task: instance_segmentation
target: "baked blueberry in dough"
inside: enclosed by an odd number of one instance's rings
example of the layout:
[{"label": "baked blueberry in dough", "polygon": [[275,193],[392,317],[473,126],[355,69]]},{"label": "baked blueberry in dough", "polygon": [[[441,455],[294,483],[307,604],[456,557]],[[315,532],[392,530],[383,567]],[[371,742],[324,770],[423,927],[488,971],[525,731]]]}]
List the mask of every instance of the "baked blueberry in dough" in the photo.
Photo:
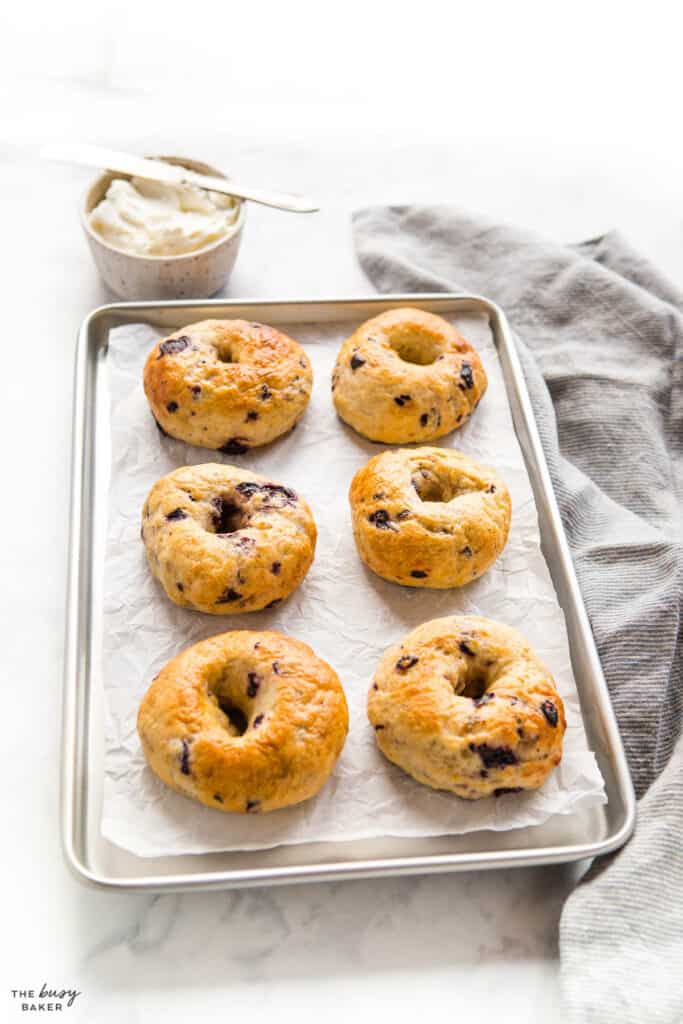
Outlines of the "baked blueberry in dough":
[{"label": "baked blueberry in dough", "polygon": [[343,747],[348,728],[348,712],[343,690],[335,671],[303,642],[274,632],[242,630],[220,634],[193,645],[169,662],[153,681],[141,703],[138,715],[138,731],[146,761],[166,785],[217,810],[250,814],[263,813],[301,802],[315,795],[326,782]]},{"label": "baked blueberry in dough", "polygon": [[338,356],[332,378],[333,400],[339,416],[359,433],[373,441],[387,443],[429,442],[450,433],[464,424],[486,391],[487,377],[477,352],[459,333],[456,328],[440,317],[417,309],[401,308],[383,313],[361,325],[343,344]]},{"label": "baked blueberry in dough", "polygon": [[453,616],[425,622],[383,655],[368,694],[368,715],[382,753],[419,782],[434,788],[448,790],[469,800],[521,790],[538,789],[561,759],[563,738],[566,725],[563,704],[549,671],[521,635],[511,627],[477,616]]},{"label": "baked blueberry in dough", "polygon": [[511,515],[511,502],[507,486],[493,469],[480,465],[459,451],[434,447],[386,451],[374,457],[354,475],[349,494],[354,535],[359,554],[367,566],[384,579],[407,586],[439,589],[462,586],[482,575],[501,553],[507,541]]},{"label": "baked blueberry in dough", "polygon": [[168,435],[191,444],[231,454],[241,454],[254,447],[266,444],[294,427],[303,414],[310,398],[313,377],[308,357],[299,343],[271,326],[239,320],[207,320],[186,327],[156,344],[149,354],[144,369],[144,389],[157,425]]},{"label": "baked blueberry in dough", "polygon": [[308,504],[291,488],[238,467],[220,464],[207,464],[180,468],[160,479],[150,491],[142,511],[142,537],[152,573],[175,604],[211,614],[236,614],[270,608],[290,595],[301,583],[313,561],[317,532]]}]

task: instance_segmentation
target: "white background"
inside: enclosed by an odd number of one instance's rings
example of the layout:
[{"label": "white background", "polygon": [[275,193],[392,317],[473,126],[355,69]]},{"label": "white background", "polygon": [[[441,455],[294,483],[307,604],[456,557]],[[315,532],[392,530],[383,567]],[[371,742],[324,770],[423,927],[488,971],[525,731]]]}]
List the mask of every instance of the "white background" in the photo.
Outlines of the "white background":
[{"label": "white background", "polygon": [[680,31],[670,3],[370,3],[121,3],[5,3],[0,18],[0,201],[2,296],[0,427],[4,441],[0,508],[1,610],[5,824],[0,1019],[21,1019],[9,988],[76,985],[84,993],[64,1019],[136,1022],[216,1021],[249,1013],[251,1020],[413,1019],[421,1014],[548,1022],[561,1019],[557,948],[558,915],[576,873],[568,868],[178,897],[113,896],[87,891],[66,874],[58,838],[59,729],[72,361],[75,331],[85,312],[106,299],[80,235],[75,209],[88,172],[37,164],[36,147],[49,139],[79,138],[150,153],[176,153],[203,158],[259,184],[309,191],[323,202],[324,213],[307,219],[250,209],[243,249],[228,294],[256,296],[358,294],[372,290],[353,260],[348,211],[373,201],[446,200],[571,241],[616,226],[679,282],[683,239]]}]

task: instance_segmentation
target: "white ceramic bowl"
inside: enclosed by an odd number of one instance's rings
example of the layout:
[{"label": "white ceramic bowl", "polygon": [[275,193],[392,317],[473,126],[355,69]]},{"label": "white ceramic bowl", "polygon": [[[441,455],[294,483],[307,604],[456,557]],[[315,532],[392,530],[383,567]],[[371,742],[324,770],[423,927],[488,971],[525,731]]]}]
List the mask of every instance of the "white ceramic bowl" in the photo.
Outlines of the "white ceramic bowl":
[{"label": "white ceramic bowl", "polygon": [[[107,171],[98,177],[87,190],[81,210],[81,222],[99,273],[108,287],[123,299],[172,299],[207,298],[221,289],[227,281],[237,258],[246,214],[245,204],[239,201],[237,219],[229,234],[199,250],[190,253],[166,257],[137,255],[115,248],[104,241],[90,225],[89,214],[105,195],[112,180],[127,176]],[[182,157],[165,156],[157,158],[207,175],[226,177],[221,171],[204,163]]]}]

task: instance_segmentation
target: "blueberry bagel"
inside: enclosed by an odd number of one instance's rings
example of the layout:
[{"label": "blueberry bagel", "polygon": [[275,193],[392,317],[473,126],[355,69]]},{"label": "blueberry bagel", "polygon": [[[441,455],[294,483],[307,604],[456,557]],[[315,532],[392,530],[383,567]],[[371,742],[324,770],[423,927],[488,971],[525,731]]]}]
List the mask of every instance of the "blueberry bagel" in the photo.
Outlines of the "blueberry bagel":
[{"label": "blueberry bagel", "polygon": [[230,454],[240,454],[253,447],[267,444],[295,426],[308,404],[312,386],[312,371],[308,357],[299,343],[270,326],[238,320],[207,320],[186,327],[156,344],[149,354],[144,369],[144,390],[159,428],[172,437],[196,445]]},{"label": "blueberry bagel", "polygon": [[308,505],[294,490],[237,467],[217,463],[179,468],[156,482],[145,502],[142,514],[142,537],[151,571],[174,604],[212,614],[236,614],[270,608],[288,596],[302,582],[313,560],[317,531]]},{"label": "blueberry bagel", "polygon": [[373,441],[387,443],[428,442],[452,432],[467,420],[486,390],[487,377],[477,352],[454,327],[440,317],[417,309],[401,308],[383,313],[361,325],[341,347],[332,378],[333,399],[339,416],[359,433]]},{"label": "blueberry bagel", "polygon": [[368,695],[368,715],[382,753],[420,783],[451,792],[470,800],[513,791],[538,789],[561,759],[563,737],[566,725],[563,704],[549,671],[530,648],[524,637],[512,628],[481,617],[455,616],[432,620],[415,629],[383,656]]},{"label": "blueberry bagel", "polygon": [[240,630],[215,636],[191,646],[167,664],[151,684],[139,707],[137,727],[146,761],[159,778],[170,787],[210,807],[226,812],[263,813],[301,802],[315,795],[327,780],[342,749],[348,729],[348,713],[344,693],[336,673],[304,643],[277,633]]},{"label": "blueberry bagel", "polygon": [[374,457],[354,476],[349,493],[354,535],[360,556],[367,566],[384,579],[408,586],[440,589],[461,586],[482,575],[501,553],[507,540],[511,514],[509,491],[494,469],[480,465],[459,451],[432,447],[386,451]]}]

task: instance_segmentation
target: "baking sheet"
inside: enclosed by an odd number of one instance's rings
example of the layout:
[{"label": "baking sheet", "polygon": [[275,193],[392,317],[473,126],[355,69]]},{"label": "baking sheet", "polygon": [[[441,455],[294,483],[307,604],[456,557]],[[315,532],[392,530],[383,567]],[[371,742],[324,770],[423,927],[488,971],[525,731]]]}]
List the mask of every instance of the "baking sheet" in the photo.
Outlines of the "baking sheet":
[{"label": "baking sheet", "polygon": [[[384,447],[365,441],[337,420],[329,393],[330,374],[339,345],[354,324],[289,325],[284,329],[306,345],[315,373],[314,397],[296,431],[270,446],[241,456],[223,456],[162,437],[154,425],[141,387],[142,365],[158,333],[146,325],[117,327],[109,337],[112,453],[109,524],[105,570],[103,667],[106,704],[105,776],[102,827],[105,837],[140,856],[255,849],[284,844],[393,835],[408,837],[464,833],[478,829],[502,830],[540,824],[550,816],[605,802],[603,783],[593,754],[588,750],[571,669],[563,618],[541,550],[532,492],[511,419],[501,369],[485,317],[449,317],[479,349],[489,377],[489,391],[471,421],[457,433],[439,442],[496,466],[509,486],[514,507],[510,540],[501,558],[483,578],[457,591],[417,591],[384,582],[364,568],[355,551],[346,494],[353,472]],[[275,628],[305,640],[339,672],[349,703],[352,728],[332,779],[317,797],[301,806],[261,816],[240,817],[209,810],[167,789],[145,766],[135,730],[136,707],[150,680],[164,663],[189,644],[217,632],[237,628]],[[551,668],[566,705],[568,724],[563,762],[539,791],[471,803],[422,787],[384,759],[377,749],[364,712],[367,687],[381,653],[422,621],[455,612],[487,615],[519,628]],[[244,616],[209,617],[172,606],[148,571],[139,534],[140,508],[154,481],[177,466],[207,461],[241,464],[297,488],[311,505],[319,531],[316,560],[301,588],[278,609]]]}]

